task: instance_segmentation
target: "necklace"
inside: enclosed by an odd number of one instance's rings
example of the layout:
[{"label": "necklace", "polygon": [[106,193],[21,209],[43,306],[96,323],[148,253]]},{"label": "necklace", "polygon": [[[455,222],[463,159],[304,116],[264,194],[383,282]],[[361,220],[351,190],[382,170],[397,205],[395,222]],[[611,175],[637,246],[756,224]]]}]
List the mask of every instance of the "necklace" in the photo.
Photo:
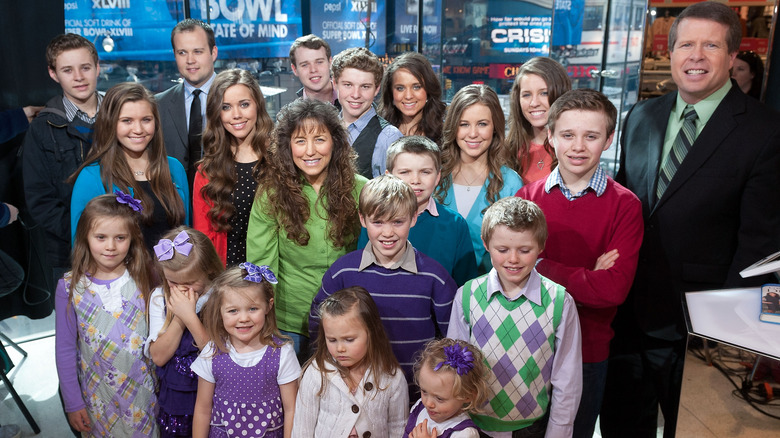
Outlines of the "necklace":
[{"label": "necklace", "polygon": [[143,171],[137,170],[139,171],[133,171],[134,175],[137,176],[142,176],[146,173]]},{"label": "necklace", "polygon": [[467,192],[471,190],[472,186],[477,187],[475,183],[481,179],[485,172],[486,168],[486,167],[482,169],[476,175],[476,176],[473,180],[469,180],[465,175],[462,168],[458,171],[458,175],[463,178],[466,182],[467,183],[466,188]]},{"label": "necklace", "polygon": [[545,163],[543,158],[536,163],[538,169],[543,169]]}]

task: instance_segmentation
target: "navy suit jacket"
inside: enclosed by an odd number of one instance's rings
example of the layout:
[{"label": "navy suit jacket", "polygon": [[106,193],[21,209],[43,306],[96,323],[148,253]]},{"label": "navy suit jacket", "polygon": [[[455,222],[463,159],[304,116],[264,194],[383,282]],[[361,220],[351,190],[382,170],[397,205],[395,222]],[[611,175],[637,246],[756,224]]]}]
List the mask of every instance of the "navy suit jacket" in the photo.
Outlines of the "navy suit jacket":
[{"label": "navy suit jacket", "polygon": [[759,285],[772,279],[766,277],[740,278],[739,271],[760,259],[780,249],[780,115],[744,94],[734,84],[695,141],[660,200],[654,199],[666,127],[678,93],[673,93],[636,104],[627,116],[623,129],[620,168],[616,180],[634,192],[642,202],[645,229],[636,276],[627,300],[620,310],[616,330],[620,330],[619,321],[628,322],[650,336],[667,340],[681,339],[686,333],[682,310],[682,294],[687,291],[729,288]]},{"label": "navy suit jacket", "polygon": [[189,162],[188,139],[188,126],[186,117],[184,91],[184,84],[182,82],[156,95],[162,126],[163,134],[167,155],[175,158],[181,162],[185,169],[188,169]]}]

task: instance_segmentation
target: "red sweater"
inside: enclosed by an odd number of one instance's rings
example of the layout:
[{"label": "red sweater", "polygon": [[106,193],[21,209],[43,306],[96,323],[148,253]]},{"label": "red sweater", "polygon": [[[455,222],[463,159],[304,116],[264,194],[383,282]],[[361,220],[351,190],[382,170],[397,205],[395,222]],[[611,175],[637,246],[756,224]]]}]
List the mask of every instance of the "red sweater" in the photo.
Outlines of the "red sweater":
[{"label": "red sweater", "polygon": [[[611,324],[619,305],[624,302],[634,279],[643,232],[642,205],[633,193],[610,178],[603,194],[599,198],[591,189],[583,196],[572,201],[567,200],[558,187],[553,188],[549,194],[544,191],[545,178],[520,189],[515,195],[536,202],[545,214],[548,227],[548,238],[537,269],[540,274],[564,286],[576,302],[582,330],[583,362],[590,363],[603,361],[608,357],[610,341],[614,334]],[[618,248],[619,256],[612,269],[593,271],[599,255]]]},{"label": "red sweater", "polygon": [[213,203],[201,194],[201,189],[210,181],[200,171],[200,165],[194,179],[192,197],[193,195],[193,228],[202,232],[212,241],[218,255],[224,264],[226,263],[227,245],[227,232],[221,232],[214,229],[210,220],[207,215]]}]

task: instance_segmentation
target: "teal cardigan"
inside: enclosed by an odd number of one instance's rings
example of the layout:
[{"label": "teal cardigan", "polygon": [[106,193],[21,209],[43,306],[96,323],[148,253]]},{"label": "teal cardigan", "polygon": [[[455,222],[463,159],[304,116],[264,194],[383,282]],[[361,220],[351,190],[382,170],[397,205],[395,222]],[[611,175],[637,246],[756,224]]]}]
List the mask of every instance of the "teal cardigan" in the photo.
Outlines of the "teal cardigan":
[{"label": "teal cardigan", "polygon": [[[94,198],[98,196],[106,193],[100,174],[100,164],[96,162],[85,167],[79,174],[74,185],[71,200],[70,208],[71,230],[71,243],[74,240],[78,221],[87,203]],[[170,173],[175,187],[183,202],[185,210],[185,224],[190,224],[190,197],[187,177],[185,169],[177,159],[169,156],[168,161]],[[114,185],[112,190],[117,189],[134,194],[131,187],[123,188]]]},{"label": "teal cardigan", "polygon": [[[483,185],[480,192],[465,219],[469,226],[469,232],[474,250],[478,268],[478,274],[483,275],[490,271],[492,264],[489,256],[482,242],[481,231],[483,212],[490,204],[487,198],[487,189],[489,177]],[[499,193],[499,199],[509,196],[514,196],[517,191],[523,186],[522,180],[518,174],[513,170],[506,166],[502,166],[500,170],[503,177],[504,183]],[[459,211],[457,205],[452,184],[451,183],[449,189],[445,194],[443,205],[457,212]]]}]

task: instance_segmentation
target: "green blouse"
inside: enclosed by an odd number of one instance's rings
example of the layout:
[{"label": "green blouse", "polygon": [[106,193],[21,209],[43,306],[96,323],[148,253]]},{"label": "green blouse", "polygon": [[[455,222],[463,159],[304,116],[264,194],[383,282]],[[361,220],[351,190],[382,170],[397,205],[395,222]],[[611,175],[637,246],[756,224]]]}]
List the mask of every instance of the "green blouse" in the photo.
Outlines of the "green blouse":
[{"label": "green blouse", "polygon": [[[312,186],[305,181],[302,192],[309,202],[310,214],[305,226],[310,236],[308,244],[303,246],[288,238],[287,234],[275,217],[268,214],[266,206],[268,202],[266,195],[262,195],[255,200],[250,214],[247,237],[247,260],[257,265],[268,265],[276,275],[279,282],[275,287],[276,294],[275,301],[276,316],[279,329],[308,336],[308,315],[312,301],[320,286],[322,277],[332,263],[345,254],[356,249],[356,243],[336,249],[328,237],[328,220],[322,205],[316,204],[317,194]],[[353,195],[357,205],[359,194],[368,179],[356,174],[356,182]]]}]

